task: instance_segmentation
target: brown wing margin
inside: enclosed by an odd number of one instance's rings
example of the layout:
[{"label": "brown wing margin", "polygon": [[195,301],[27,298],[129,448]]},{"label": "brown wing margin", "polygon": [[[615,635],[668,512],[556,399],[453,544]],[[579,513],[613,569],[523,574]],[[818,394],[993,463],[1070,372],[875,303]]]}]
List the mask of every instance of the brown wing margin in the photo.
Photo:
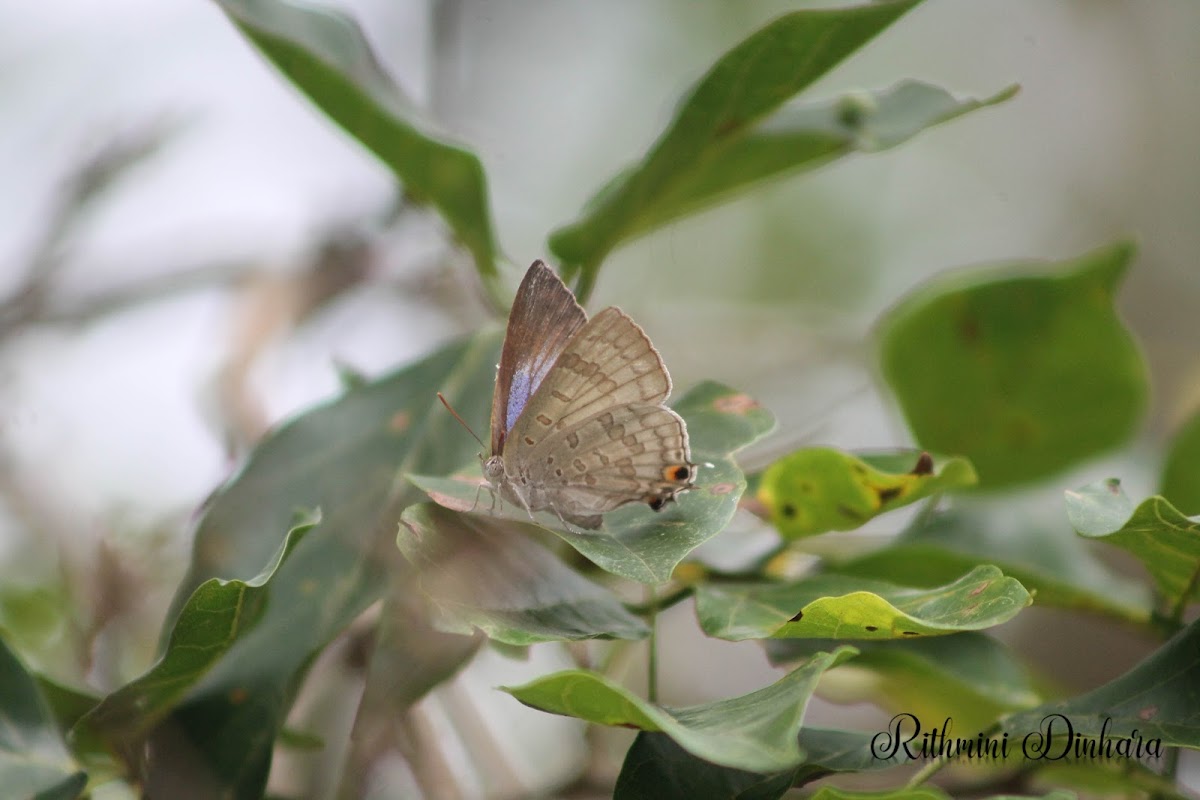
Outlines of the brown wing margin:
[{"label": "brown wing margin", "polygon": [[[531,265],[518,289],[510,314],[494,391],[491,419],[491,455],[501,454],[508,432],[509,405],[515,401],[522,409],[574,335],[587,322],[587,316],[570,291],[551,269],[538,259]],[[518,389],[523,396],[513,397],[514,377],[519,371],[523,377],[517,379]]]}]

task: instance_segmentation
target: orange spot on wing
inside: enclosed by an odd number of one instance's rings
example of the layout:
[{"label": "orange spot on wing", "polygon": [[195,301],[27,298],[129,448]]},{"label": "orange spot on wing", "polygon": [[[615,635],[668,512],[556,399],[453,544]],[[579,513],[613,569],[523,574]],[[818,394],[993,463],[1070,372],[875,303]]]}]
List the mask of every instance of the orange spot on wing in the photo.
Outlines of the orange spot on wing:
[{"label": "orange spot on wing", "polygon": [[388,430],[393,433],[400,434],[406,432],[411,424],[411,415],[407,410],[402,410],[395,413],[388,422]]},{"label": "orange spot on wing", "polygon": [[708,487],[708,491],[712,494],[717,495],[722,495],[731,493],[735,487],[734,483],[720,483]]}]

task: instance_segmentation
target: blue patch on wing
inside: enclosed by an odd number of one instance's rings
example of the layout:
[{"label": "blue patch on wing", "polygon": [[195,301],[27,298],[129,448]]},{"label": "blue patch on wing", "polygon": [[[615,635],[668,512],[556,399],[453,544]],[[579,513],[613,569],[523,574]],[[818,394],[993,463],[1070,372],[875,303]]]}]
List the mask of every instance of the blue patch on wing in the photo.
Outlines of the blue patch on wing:
[{"label": "blue patch on wing", "polygon": [[529,399],[537,390],[553,366],[556,360],[546,358],[544,353],[538,358],[530,359],[516,367],[511,380],[505,416],[505,431],[511,431],[528,403]]},{"label": "blue patch on wing", "polygon": [[[527,369],[518,368],[513,374],[505,417],[506,429],[511,431],[528,402],[529,398],[536,389],[534,378]],[[537,382],[540,383],[541,375]]]}]

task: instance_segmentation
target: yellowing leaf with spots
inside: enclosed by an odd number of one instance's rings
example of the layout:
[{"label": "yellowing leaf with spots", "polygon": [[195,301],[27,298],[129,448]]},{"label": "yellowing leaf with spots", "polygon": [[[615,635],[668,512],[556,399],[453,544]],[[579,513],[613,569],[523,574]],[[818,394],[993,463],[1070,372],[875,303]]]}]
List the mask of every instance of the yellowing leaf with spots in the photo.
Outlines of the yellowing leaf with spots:
[{"label": "yellowing leaf with spots", "polygon": [[776,638],[883,639],[943,635],[963,631],[984,629],[1007,621],[1032,602],[1030,595],[1017,580],[1005,576],[995,566],[981,565],[952,583],[932,588],[913,588],[836,574],[820,575],[790,584],[710,584],[696,588],[696,608],[702,629],[711,636],[729,640]]},{"label": "yellowing leaf with spots", "polygon": [[942,491],[974,485],[976,479],[974,468],[962,457],[936,461],[929,454],[917,451],[859,456],[828,448],[807,448],[795,452],[772,464],[763,474],[757,496],[772,523],[785,539],[796,539],[830,531],[853,530],[878,515]]}]

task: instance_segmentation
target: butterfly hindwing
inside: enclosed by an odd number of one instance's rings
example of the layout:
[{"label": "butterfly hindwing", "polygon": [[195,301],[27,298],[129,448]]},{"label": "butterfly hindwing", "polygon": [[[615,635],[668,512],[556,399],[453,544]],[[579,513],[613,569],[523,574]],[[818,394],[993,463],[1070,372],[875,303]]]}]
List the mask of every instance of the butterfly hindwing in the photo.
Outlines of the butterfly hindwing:
[{"label": "butterfly hindwing", "polygon": [[599,515],[631,502],[646,502],[657,508],[691,485],[694,473],[690,460],[684,422],[675,412],[661,405],[628,404],[614,407],[551,436],[525,454],[530,482],[539,487],[542,501],[553,508],[568,508],[579,515]]}]

